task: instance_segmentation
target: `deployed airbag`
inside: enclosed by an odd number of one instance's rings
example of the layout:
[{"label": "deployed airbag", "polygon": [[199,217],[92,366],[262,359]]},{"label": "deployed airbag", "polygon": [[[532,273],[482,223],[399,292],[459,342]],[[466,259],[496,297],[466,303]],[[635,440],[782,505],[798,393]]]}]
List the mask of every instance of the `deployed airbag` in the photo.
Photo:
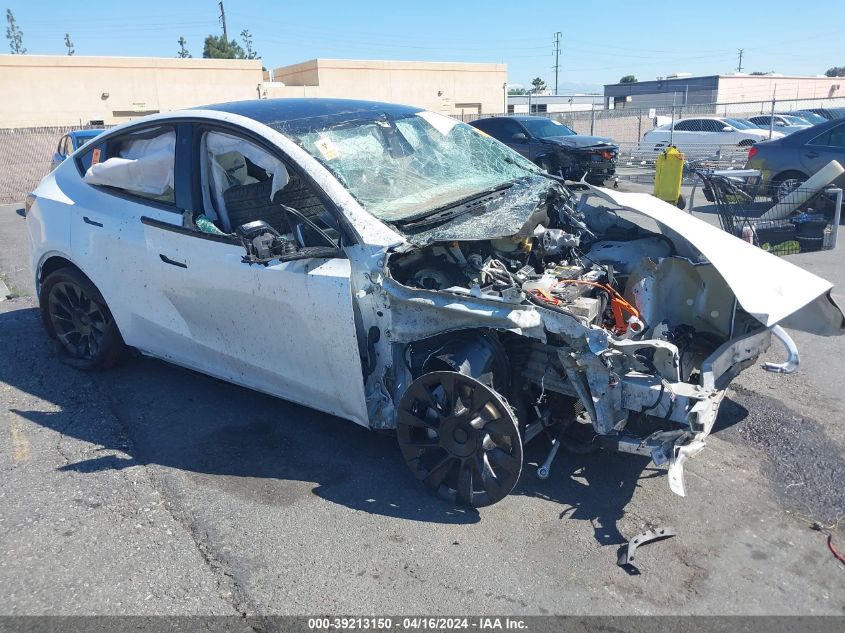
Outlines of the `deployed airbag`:
[{"label": "deployed airbag", "polygon": [[94,185],[104,185],[152,195],[162,195],[174,187],[175,132],[168,132],[151,139],[140,139],[129,142],[118,157],[112,157],[101,163],[91,165],[83,177],[84,182]]}]

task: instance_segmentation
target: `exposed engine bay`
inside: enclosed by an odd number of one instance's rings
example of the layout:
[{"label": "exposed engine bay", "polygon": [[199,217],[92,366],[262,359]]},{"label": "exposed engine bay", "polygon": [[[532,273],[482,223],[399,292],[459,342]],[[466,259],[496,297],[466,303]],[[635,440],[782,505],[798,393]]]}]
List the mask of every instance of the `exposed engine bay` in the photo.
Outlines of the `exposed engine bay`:
[{"label": "exposed engine bay", "polygon": [[[390,274],[407,287],[481,297],[496,298],[507,303],[531,303],[576,317],[584,326],[601,328],[614,338],[635,340],[653,338],[665,341],[679,348],[679,378],[686,382],[695,377],[696,368],[705,357],[728,338],[734,318],[739,318],[745,330],[755,326],[733,305],[733,297],[727,292],[721,299],[719,309],[710,309],[703,317],[691,310],[684,316],[675,309],[662,316],[652,307],[644,308],[640,298],[649,267],[659,268],[661,260],[677,258],[674,243],[662,233],[649,231],[616,215],[613,225],[591,226],[584,213],[575,210],[574,199],[568,190],[551,193],[545,206],[532,219],[525,230],[513,236],[489,240],[436,244],[390,259]],[[713,271],[709,263],[681,256],[674,265],[686,269],[674,276],[684,286],[694,280],[705,286]]]},{"label": "exposed engine bay", "polygon": [[[517,481],[504,464],[523,460],[514,447],[544,434],[550,441],[550,454],[537,473],[544,478],[561,444],[573,450],[593,450],[598,447],[650,456],[656,464],[670,463],[669,482],[673,491],[684,496],[683,462],[703,448],[729,381],[768,348],[772,331],[745,311],[712,263],[677,235],[633,221],[612,205],[593,206],[585,194],[579,202],[567,188],[554,186],[519,233],[499,238],[431,243],[420,248],[405,248],[388,257],[387,274],[397,284],[391,298],[394,326],[414,320],[420,332],[430,328],[432,335],[413,341],[411,332],[396,326],[393,338],[404,339],[396,352],[409,376],[395,378],[396,422],[404,455],[417,476],[445,498],[479,506],[495,502],[510,490],[503,482]],[[485,459],[474,466],[475,484],[463,461],[440,467],[443,450],[454,463],[455,438],[443,439],[444,428],[460,439],[474,435],[471,426],[461,427],[451,407],[470,402],[487,402],[487,413],[463,413],[478,420],[493,417],[503,430],[485,436]],[[420,419],[439,418],[422,434]],[[450,311],[457,315],[453,328],[444,327]],[[500,452],[501,463],[490,462],[490,451]],[[457,387],[447,372],[462,374]],[[438,449],[419,448],[434,443]]]}]

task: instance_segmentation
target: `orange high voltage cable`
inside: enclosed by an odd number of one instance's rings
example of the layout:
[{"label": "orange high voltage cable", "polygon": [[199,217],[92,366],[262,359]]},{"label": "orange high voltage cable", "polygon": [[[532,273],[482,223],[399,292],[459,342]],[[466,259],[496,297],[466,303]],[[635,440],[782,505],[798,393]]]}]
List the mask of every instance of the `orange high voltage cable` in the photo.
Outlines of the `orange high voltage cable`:
[{"label": "orange high voltage cable", "polygon": [[641,315],[637,308],[630,303],[619,293],[609,285],[599,283],[585,280],[573,279],[559,280],[555,285],[566,284],[576,284],[587,285],[601,289],[609,293],[611,298],[610,305],[614,317],[616,334],[624,334],[628,328],[628,324],[624,316],[623,309],[641,321]]}]

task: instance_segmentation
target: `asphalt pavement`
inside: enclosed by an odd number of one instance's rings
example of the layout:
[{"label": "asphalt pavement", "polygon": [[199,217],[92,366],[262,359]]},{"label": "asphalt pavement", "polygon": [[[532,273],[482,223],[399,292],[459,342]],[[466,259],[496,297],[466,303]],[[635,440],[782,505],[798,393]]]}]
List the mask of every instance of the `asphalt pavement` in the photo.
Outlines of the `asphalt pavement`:
[{"label": "asphalt pavement", "polygon": [[[687,464],[687,498],[670,493],[664,471],[630,454],[560,454],[546,482],[533,474],[547,447],[538,442],[527,447],[528,464],[515,491],[499,504],[476,511],[453,507],[429,495],[406,469],[393,436],[369,432],[346,421],[150,359],[130,358],[108,373],[81,373],[60,363],[41,328],[29,270],[25,222],[16,205],[0,206],[0,271],[15,297],[0,305],[0,614],[665,614],[845,614],[845,567],[832,558],[822,534],[809,528],[814,520],[830,525],[845,517],[845,433],[842,422],[845,339],[796,335],[803,361],[797,374],[779,377],[752,366],[731,387],[707,449]],[[835,282],[837,299],[845,306],[845,250],[793,256],[792,261]],[[650,527],[673,526],[678,536],[642,547],[634,570],[616,567],[617,551],[626,540]],[[775,344],[767,359],[779,360],[783,354]],[[845,532],[839,527],[833,537],[843,548]]]}]

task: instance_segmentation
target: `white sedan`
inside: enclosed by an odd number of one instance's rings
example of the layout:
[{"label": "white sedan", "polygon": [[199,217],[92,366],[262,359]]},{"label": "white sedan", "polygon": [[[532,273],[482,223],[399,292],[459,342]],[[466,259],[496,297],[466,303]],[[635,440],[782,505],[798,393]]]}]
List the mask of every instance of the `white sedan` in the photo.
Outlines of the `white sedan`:
[{"label": "white sedan", "polygon": [[[759,141],[770,140],[769,131],[761,129],[747,122],[738,119],[714,117],[699,117],[682,119],[656,128],[647,132],[643,138],[643,145],[645,150],[663,151],[671,144],[691,156],[702,156],[715,154],[716,152],[748,147]],[[772,132],[771,139],[780,138],[785,135],[779,132]]]},{"label": "white sedan", "polygon": [[497,502],[513,489],[523,468],[523,444],[541,436],[550,440],[550,454],[537,473],[544,478],[564,434],[595,446],[650,456],[658,464],[668,464],[670,488],[684,495],[683,462],[703,448],[729,381],[767,349],[773,334],[790,348],[789,362],[770,368],[791,372],[798,358],[780,323],[826,335],[843,333],[843,315],[830,296],[831,284],[646,195],[591,188],[579,204],[561,180],[542,171],[499,142],[454,119],[412,107],[342,100],[282,99],[239,102],[146,117],[107,131],[65,160],[27,199],[26,218],[44,327],[64,361],[87,371],[117,363],[127,345],[151,356],[330,413],[373,429],[395,429],[403,456],[415,476],[444,499],[477,507]]}]

